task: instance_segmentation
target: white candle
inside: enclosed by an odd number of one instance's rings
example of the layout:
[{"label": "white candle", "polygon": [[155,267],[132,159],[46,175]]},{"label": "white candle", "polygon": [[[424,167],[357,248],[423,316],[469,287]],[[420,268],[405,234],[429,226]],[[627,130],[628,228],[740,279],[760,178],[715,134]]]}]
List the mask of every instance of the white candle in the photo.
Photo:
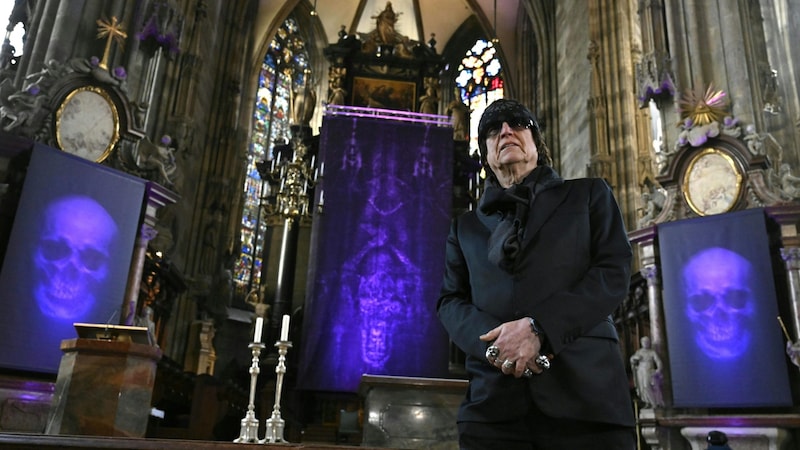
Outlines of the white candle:
[{"label": "white candle", "polygon": [[254,342],[259,343],[261,342],[262,336],[263,322],[263,318],[261,317],[257,317],[256,320],[254,338]]},{"label": "white candle", "polygon": [[290,316],[288,315],[283,315],[282,321],[282,325],[280,339],[282,341],[288,341],[289,326],[290,320]]}]

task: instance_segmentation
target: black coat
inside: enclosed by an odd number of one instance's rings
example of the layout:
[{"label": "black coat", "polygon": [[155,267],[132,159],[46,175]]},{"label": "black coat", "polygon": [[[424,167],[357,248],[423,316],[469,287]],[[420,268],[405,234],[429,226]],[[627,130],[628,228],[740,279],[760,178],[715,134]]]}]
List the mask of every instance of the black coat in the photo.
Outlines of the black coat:
[{"label": "black coat", "polygon": [[[619,347],[617,333],[609,317],[628,293],[632,252],[618,206],[608,185],[601,179],[562,180],[550,167],[542,167],[546,173],[539,179],[548,187],[536,196],[530,209],[525,235],[513,274],[502,270],[487,260],[487,240],[500,219],[499,215],[486,215],[479,210],[466,213],[453,221],[446,246],[446,268],[437,310],[440,319],[454,343],[466,353],[466,367],[470,381],[468,392],[459,412],[459,422],[492,422],[518,419],[525,415],[532,400],[547,416],[633,426],[634,420],[628,379]],[[485,357],[486,344],[478,337],[502,323],[527,316],[534,317],[545,333],[549,350],[555,354],[551,369],[530,378],[513,378],[488,363]]]}]

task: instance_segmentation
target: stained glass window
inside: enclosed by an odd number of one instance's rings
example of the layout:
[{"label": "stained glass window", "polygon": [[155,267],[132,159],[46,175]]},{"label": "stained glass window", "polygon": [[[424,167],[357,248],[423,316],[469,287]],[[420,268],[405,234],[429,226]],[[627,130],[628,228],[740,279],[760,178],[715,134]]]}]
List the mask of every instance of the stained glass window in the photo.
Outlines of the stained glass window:
[{"label": "stained glass window", "polygon": [[255,165],[271,158],[274,146],[288,143],[290,138],[290,99],[293,83],[303,83],[301,76],[308,65],[309,59],[304,40],[299,34],[297,23],[291,16],[284,23],[274,37],[264,59],[259,75],[253,122],[252,134],[247,157],[246,177],[243,188],[244,202],[241,227],[241,244],[240,253],[235,269],[235,281],[239,289],[246,291],[258,287],[261,283],[263,264],[264,241],[268,225],[264,216],[262,198],[267,195],[268,184],[263,182]]},{"label": "stained glass window", "polygon": [[495,100],[503,97],[503,88],[502,67],[494,46],[491,41],[479,39],[466,53],[459,66],[456,82],[461,95],[461,99],[470,109],[470,154],[478,153],[477,134],[478,122],[486,106]]}]

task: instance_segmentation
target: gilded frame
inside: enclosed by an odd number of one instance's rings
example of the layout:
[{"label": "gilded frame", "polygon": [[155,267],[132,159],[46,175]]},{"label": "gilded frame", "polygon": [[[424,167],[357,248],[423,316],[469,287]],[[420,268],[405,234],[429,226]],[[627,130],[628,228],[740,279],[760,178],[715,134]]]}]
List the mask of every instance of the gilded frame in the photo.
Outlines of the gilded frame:
[{"label": "gilded frame", "polygon": [[62,101],[55,115],[56,141],[60,149],[69,153],[74,154],[99,163],[108,157],[120,139],[120,119],[118,110],[114,101],[105,89],[92,85],[85,85],[72,90]]},{"label": "gilded frame", "polygon": [[370,107],[414,112],[416,107],[416,84],[412,82],[377,78],[359,77],[353,77],[352,102],[352,106]]},{"label": "gilded frame", "polygon": [[683,195],[691,210],[700,216],[718,214],[731,211],[738,202],[742,192],[743,176],[741,170],[732,156],[726,151],[713,147],[706,147],[695,155],[690,160],[683,175]]}]

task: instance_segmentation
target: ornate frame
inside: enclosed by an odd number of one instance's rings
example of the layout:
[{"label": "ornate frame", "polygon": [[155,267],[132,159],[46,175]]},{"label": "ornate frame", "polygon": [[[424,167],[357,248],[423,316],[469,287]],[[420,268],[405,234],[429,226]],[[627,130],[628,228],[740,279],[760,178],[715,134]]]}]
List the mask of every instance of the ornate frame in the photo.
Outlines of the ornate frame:
[{"label": "ornate frame", "polygon": [[352,106],[372,107],[413,112],[416,111],[416,83],[407,81],[387,79],[363,77],[356,76],[353,80],[352,99]]},{"label": "ornate frame", "polygon": [[690,159],[683,174],[683,183],[682,193],[691,210],[700,216],[730,212],[739,201],[742,194],[742,187],[743,179],[742,170],[731,155],[725,151],[713,146],[703,148]]},{"label": "ornate frame", "polygon": [[[120,119],[117,105],[105,89],[94,85],[86,85],[77,88],[68,93],[56,111],[55,122],[56,143],[61,150],[84,157],[99,163],[107,158],[116,145],[120,138]],[[98,130],[90,136],[85,135],[80,129],[68,130],[64,127],[89,127],[85,130],[95,130],[98,125],[108,127],[104,130]],[[93,149],[85,146],[91,144],[99,145]],[[98,106],[102,108],[93,110],[85,109]],[[103,138],[102,141],[92,140],[93,137]],[[66,134],[74,131],[77,135]]]}]

